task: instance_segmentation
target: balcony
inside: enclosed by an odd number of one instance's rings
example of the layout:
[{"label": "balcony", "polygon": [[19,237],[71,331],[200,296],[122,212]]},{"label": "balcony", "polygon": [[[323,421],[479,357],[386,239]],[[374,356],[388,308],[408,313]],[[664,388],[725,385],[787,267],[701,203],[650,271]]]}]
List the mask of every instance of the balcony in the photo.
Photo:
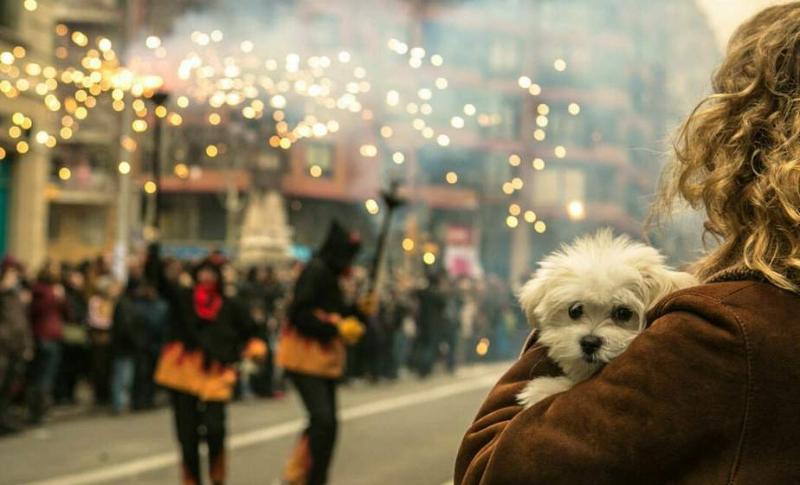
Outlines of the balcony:
[{"label": "balcony", "polygon": [[58,2],[55,7],[56,17],[63,21],[61,22],[103,24],[120,24],[123,18],[123,13],[120,0],[85,0],[75,1],[70,0]]},{"label": "balcony", "polygon": [[63,166],[57,168],[55,173],[51,176],[46,193],[47,199],[54,203],[82,205],[103,205],[111,203],[115,200],[116,192],[116,183],[115,176],[109,171],[98,170],[86,165],[73,166],[75,167]]}]

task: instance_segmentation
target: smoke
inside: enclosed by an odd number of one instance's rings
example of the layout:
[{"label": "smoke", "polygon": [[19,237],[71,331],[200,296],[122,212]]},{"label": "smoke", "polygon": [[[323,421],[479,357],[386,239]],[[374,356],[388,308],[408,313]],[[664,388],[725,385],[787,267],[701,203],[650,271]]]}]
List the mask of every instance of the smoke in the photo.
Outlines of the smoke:
[{"label": "smoke", "polygon": [[[370,200],[389,179],[402,178],[413,191],[427,185],[471,189],[480,201],[505,201],[511,212],[498,218],[512,228],[529,224],[539,233],[550,232],[549,246],[588,226],[566,219],[565,207],[600,224],[613,223],[613,216],[593,211],[593,206],[617,204],[639,219],[644,196],[653,189],[663,138],[679,115],[702,93],[718,51],[702,44],[711,34],[692,1],[650,2],[611,0],[605,2],[503,1],[430,2],[330,0],[324,4],[288,1],[222,0],[209,7],[185,11],[175,19],[167,33],[138,32],[128,54],[132,71],[160,75],[176,110],[207,120],[212,113],[238,122],[215,125],[209,137],[219,140],[231,139],[229,130],[250,130],[253,153],[267,146],[280,149],[329,141],[344,141],[347,163],[347,197],[354,201]],[[614,164],[626,157],[648,187],[630,193]],[[326,177],[330,161],[323,156],[307,168],[312,176]],[[452,200],[434,193],[426,202],[443,207]]]}]

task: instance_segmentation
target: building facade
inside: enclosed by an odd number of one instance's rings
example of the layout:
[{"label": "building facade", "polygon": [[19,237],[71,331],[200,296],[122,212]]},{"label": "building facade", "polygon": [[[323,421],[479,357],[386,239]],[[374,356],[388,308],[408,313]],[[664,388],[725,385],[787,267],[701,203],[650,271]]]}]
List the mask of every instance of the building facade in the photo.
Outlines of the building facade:
[{"label": "building facade", "polygon": [[[36,269],[46,258],[73,261],[96,256],[113,248],[117,186],[116,174],[119,120],[109,103],[87,90],[74,99],[75,86],[61,76],[80,64],[87,50],[95,46],[81,46],[70,40],[68,33],[79,31],[91,38],[107,38],[119,46],[123,38],[125,11],[119,2],[112,0],[42,1],[36,2],[1,1],[0,51],[13,53],[14,57],[0,67],[0,79],[6,99],[0,105],[0,144],[5,155],[0,173],[0,203],[3,249]],[[91,116],[75,112],[91,110]]]},{"label": "building facade", "polygon": [[[164,123],[163,172],[158,178],[161,236],[176,253],[189,256],[217,246],[234,252],[249,195],[257,186],[283,194],[295,245],[306,249],[318,245],[330,220],[337,217],[363,232],[372,248],[384,213],[379,194],[393,179],[409,203],[399,211],[390,240],[392,262],[420,268],[423,261],[447,265],[452,271],[496,273],[517,281],[533,267],[535,261],[567,239],[602,225],[638,235],[667,147],[665,141],[673,124],[703,94],[711,68],[719,56],[710,29],[693,1],[648,2],[617,0],[376,1],[370,2],[181,0],[175,2],[94,0],[59,2],[39,1],[39,11],[13,21],[6,6],[0,32],[4,50],[41,43],[34,51],[47,63],[67,65],[77,62],[56,30],[59,25],[112,39],[114,45],[141,44],[147,35],[157,35],[170,50],[170,39],[188,37],[196,29],[226,28],[232,38],[251,27],[255,49],[278,59],[297,54],[304,61],[320,55],[347,60],[348,71],[340,81],[357,94],[358,110],[351,102],[339,117],[335,135],[328,117],[328,136],[293,139],[284,147],[280,125],[320,124],[332,109],[296,96],[297,83],[284,92],[290,107],[275,106],[265,97],[257,117],[242,116],[242,109],[182,109],[181,124]],[[22,93],[0,107],[1,137],[6,156],[0,175],[0,212],[7,203],[8,249],[35,263],[48,254],[58,259],[79,259],[140,238],[156,197],[143,189],[154,178],[152,161],[156,154],[152,132],[131,134],[129,117],[99,104],[75,136],[49,151],[32,143],[27,153],[18,155],[5,123],[19,110],[44,126],[54,115]],[[177,110],[183,91],[167,82],[170,110]],[[131,162],[130,178],[120,177],[117,168],[122,160]],[[136,58],[137,49],[128,49],[123,62]],[[178,63],[166,53],[165,66]]]}]

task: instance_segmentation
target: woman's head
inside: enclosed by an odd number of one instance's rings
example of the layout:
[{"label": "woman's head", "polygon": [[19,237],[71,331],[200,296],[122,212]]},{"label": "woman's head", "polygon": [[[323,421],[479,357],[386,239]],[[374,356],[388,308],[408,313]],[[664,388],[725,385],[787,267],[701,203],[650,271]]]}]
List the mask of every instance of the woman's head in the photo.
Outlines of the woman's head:
[{"label": "woman's head", "polygon": [[44,263],[37,276],[37,279],[41,282],[49,284],[54,284],[58,283],[61,277],[61,266],[57,262],[48,260]]},{"label": "woman's head", "polygon": [[706,213],[705,229],[721,243],[697,264],[696,270],[701,280],[719,271],[738,266],[760,271],[772,282],[787,289],[800,290],[788,275],[800,270],[800,1],[764,10],[741,26],[731,38],[724,61],[712,78],[713,93],[700,104],[682,126],[675,141],[675,158],[665,174],[660,201],[654,210],[658,214],[669,210],[678,198]]}]

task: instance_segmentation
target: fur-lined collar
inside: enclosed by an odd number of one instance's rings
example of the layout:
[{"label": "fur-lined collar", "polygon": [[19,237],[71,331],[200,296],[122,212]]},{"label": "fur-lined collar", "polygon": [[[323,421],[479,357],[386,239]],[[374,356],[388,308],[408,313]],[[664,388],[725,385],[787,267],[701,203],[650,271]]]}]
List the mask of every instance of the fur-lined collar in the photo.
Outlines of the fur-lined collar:
[{"label": "fur-lined collar", "polygon": [[706,280],[706,283],[713,283],[731,281],[738,281],[751,280],[764,282],[768,282],[768,279],[759,271],[748,268],[742,265],[738,265],[719,271]]},{"label": "fur-lined collar", "polygon": [[[713,275],[704,282],[711,283],[731,281],[756,281],[775,285],[760,271],[748,268],[742,265],[738,265],[721,271]],[[791,270],[783,275],[790,281],[799,286],[800,286],[800,271],[795,270]]]}]

